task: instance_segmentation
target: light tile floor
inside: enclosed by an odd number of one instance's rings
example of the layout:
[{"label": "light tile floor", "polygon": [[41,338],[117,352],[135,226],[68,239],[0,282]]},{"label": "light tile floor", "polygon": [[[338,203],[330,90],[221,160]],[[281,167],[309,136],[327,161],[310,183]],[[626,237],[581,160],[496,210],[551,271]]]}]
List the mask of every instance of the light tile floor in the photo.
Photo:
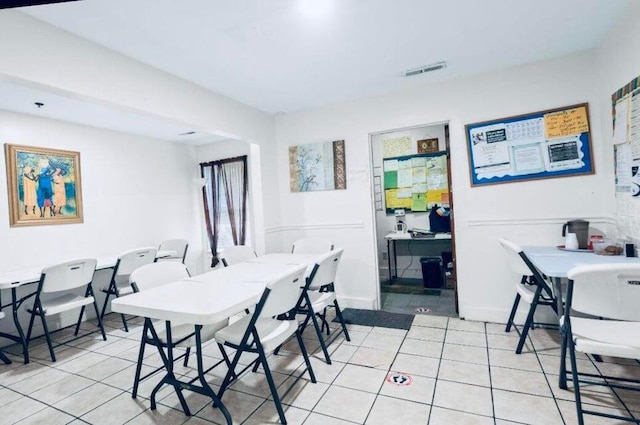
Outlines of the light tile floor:
[{"label": "light tile floor", "polygon": [[[352,341],[346,341],[340,336],[331,346],[333,365],[325,365],[310,329],[305,332],[307,346],[314,351],[312,362],[318,382],[313,384],[306,379],[298,381],[284,399],[289,424],[321,425],[359,424],[500,425],[527,424],[576,424],[573,392],[558,389],[559,344],[556,331],[534,329],[522,355],[514,355],[517,333],[504,334],[503,325],[465,321],[441,316],[417,315],[410,331],[349,325]],[[119,317],[112,315],[107,319],[108,341],[104,342],[95,334],[56,348],[58,362],[52,363],[42,342],[32,348],[32,364],[22,365],[15,346],[7,350],[14,363],[8,366],[0,365],[0,424],[179,424],[202,425],[222,422],[222,416],[205,397],[195,393],[184,393],[194,416],[186,418],[172,389],[165,387],[158,394],[158,410],[151,411],[148,397],[159,376],[141,383],[138,399],[131,399],[131,390],[141,328],[139,319],[128,334],[120,330]],[[277,414],[262,373],[248,372],[225,393],[224,400],[237,424],[278,424]],[[640,397],[623,393],[617,398],[608,390],[595,387],[584,392],[585,402],[595,409],[609,412],[640,411]],[[295,341],[289,341],[279,355],[268,358],[281,393],[293,383],[292,374],[304,365]],[[579,359],[581,370],[608,371],[640,377],[638,362],[615,362],[594,363],[585,356]],[[217,346],[210,342],[204,349],[207,362],[212,363],[220,356]],[[410,385],[401,386],[388,381],[397,371],[410,376]],[[145,364],[147,369],[159,364],[158,354],[148,349]],[[216,389],[226,370],[215,369],[208,379]],[[587,416],[586,424],[612,424],[618,422]],[[54,333],[57,342],[70,340],[71,330]],[[178,374],[192,376],[194,370],[176,365]]]},{"label": "light tile floor", "polygon": [[382,299],[382,310],[395,313],[416,314],[418,309],[429,312],[429,314],[452,317],[459,317],[455,310],[454,290],[450,289],[441,289],[439,295],[410,294],[400,293],[389,293],[385,292],[381,293]]}]

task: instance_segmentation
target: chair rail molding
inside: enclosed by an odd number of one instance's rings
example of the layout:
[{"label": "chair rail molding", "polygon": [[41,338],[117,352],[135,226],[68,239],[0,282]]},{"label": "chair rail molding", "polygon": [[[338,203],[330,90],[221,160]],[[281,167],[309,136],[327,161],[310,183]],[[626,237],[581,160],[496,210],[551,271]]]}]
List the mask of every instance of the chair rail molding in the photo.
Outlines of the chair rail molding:
[{"label": "chair rail molding", "polygon": [[468,220],[467,223],[469,227],[489,226],[506,226],[521,225],[525,226],[530,225],[552,225],[563,224],[569,220],[573,220],[577,218],[581,218],[586,220],[593,224],[601,224],[614,225],[615,221],[613,217],[606,217],[602,216],[598,217],[573,217],[564,217],[528,218],[509,218],[487,219]]},{"label": "chair rail molding", "polygon": [[364,228],[364,222],[337,222],[335,223],[311,224],[297,224],[278,226],[271,227],[264,229],[266,234],[274,233],[292,231],[324,230],[347,229],[360,229]]}]

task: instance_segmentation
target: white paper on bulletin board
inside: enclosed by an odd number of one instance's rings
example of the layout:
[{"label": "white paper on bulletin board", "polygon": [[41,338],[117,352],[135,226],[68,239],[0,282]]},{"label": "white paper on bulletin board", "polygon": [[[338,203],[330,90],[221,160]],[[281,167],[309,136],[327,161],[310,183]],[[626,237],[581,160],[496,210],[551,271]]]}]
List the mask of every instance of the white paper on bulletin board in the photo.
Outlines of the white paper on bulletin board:
[{"label": "white paper on bulletin board", "polygon": [[413,153],[412,146],[412,140],[410,136],[388,139],[383,140],[382,144],[383,148],[383,158],[389,158],[410,155]]}]

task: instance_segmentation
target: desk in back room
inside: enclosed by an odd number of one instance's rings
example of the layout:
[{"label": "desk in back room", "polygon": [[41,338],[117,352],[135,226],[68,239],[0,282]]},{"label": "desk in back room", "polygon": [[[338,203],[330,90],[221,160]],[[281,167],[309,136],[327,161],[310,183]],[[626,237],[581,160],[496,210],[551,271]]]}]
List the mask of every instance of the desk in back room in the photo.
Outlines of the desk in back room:
[{"label": "desk in back room", "polygon": [[[398,241],[406,243],[418,243],[422,244],[446,241],[451,241],[451,233],[438,233],[425,235],[421,235],[417,237],[412,237],[410,233],[393,232],[386,235],[385,237],[387,244],[388,259],[389,279],[389,283],[393,283],[394,280],[397,279],[397,250],[396,244]],[[391,249],[391,245],[393,248],[393,268],[392,270]]]}]

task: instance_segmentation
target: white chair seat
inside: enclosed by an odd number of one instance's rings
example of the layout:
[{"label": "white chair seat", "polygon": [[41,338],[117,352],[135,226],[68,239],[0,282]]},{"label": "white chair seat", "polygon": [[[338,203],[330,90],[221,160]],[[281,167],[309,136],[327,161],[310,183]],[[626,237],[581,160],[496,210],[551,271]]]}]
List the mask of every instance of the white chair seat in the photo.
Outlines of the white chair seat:
[{"label": "white chair seat", "polygon": [[626,322],[585,318],[571,317],[571,327],[576,350],[584,353],[597,354],[608,356],[628,358],[640,358],[640,322]]},{"label": "white chair seat", "polygon": [[[255,325],[257,331],[265,353],[268,354],[274,350],[296,332],[299,324],[297,320],[279,320],[268,318],[259,318]],[[246,331],[252,315],[248,315],[219,331],[215,335],[216,342],[220,344],[226,344],[239,345]]]},{"label": "white chair seat", "polygon": [[333,303],[336,299],[336,292],[329,292],[307,291],[312,304],[312,308],[314,312],[324,311],[323,310],[330,305],[333,305]]},{"label": "white chair seat", "polygon": [[88,297],[72,294],[65,294],[54,298],[46,300],[42,299],[42,307],[44,315],[48,316],[60,313],[71,309],[78,308],[94,303],[94,297]]},{"label": "white chair seat", "polygon": [[517,291],[524,300],[529,304],[533,303],[536,288],[537,287],[533,285],[529,285],[519,284],[517,287]]},{"label": "white chair seat", "polygon": [[[171,331],[173,340],[177,341],[195,332],[194,324],[182,323],[177,324],[172,322]],[[203,326],[201,330],[201,342],[212,340],[217,332],[228,325],[228,321],[226,320],[213,325]],[[161,343],[165,344],[167,343],[165,322],[161,321],[158,321],[153,324]],[[184,348],[196,346],[195,336],[192,336],[177,344],[175,346]]]},{"label": "white chair seat", "polygon": [[5,316],[4,312],[0,311],[0,319],[4,318]]}]

